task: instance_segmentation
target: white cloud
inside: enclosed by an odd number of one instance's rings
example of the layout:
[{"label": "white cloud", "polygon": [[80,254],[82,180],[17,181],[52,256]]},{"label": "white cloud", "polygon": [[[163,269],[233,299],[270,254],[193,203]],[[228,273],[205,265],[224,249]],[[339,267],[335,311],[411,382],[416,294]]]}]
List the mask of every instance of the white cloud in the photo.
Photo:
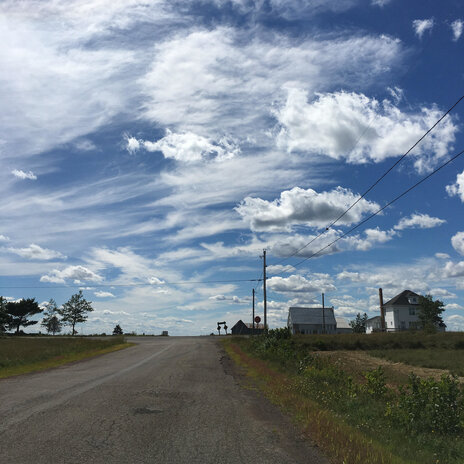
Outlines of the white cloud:
[{"label": "white cloud", "polygon": [[68,278],[76,282],[85,281],[101,281],[102,277],[97,274],[89,269],[85,267],[80,265],[75,266],[69,266],[62,270],[55,269],[48,274],[47,275],[43,275],[40,279],[41,282],[59,283],[65,283]]},{"label": "white cloud", "polygon": [[105,291],[95,291],[94,294],[96,297],[101,298],[112,298],[116,296],[113,293]]},{"label": "white cloud", "polygon": [[443,273],[443,277],[447,278],[456,277],[460,277],[464,276],[464,261],[457,262],[455,263],[450,261],[445,264],[445,266],[442,271]]},{"label": "white cloud", "polygon": [[371,0],[371,4],[377,6],[382,7],[386,5],[392,1],[390,0]]},{"label": "white cloud", "polygon": [[7,249],[10,252],[18,255],[24,258],[34,260],[50,260],[56,258],[63,259],[67,257],[57,251],[40,247],[40,246],[32,243],[29,247],[21,248],[15,248],[11,247]]},{"label": "white cloud", "polygon": [[451,23],[451,26],[453,34],[453,41],[458,41],[461,36],[463,32],[464,28],[464,21],[460,19],[457,19]]},{"label": "white cloud", "polygon": [[447,221],[434,217],[432,217],[426,214],[415,213],[410,216],[401,218],[398,224],[394,226],[394,230],[402,230],[412,228],[432,228],[443,224]]},{"label": "white cloud", "polygon": [[153,276],[149,278],[148,281],[151,285],[161,285],[165,283],[164,281],[154,276]]},{"label": "white cloud", "polygon": [[460,315],[453,315],[446,317],[445,315],[444,320],[444,321],[447,326],[447,330],[456,331],[463,331],[464,329],[464,316]]},{"label": "white cloud", "polygon": [[20,179],[25,179],[36,180],[37,178],[37,176],[31,171],[25,172],[21,170],[14,169],[12,172],[12,174],[16,177]]},{"label": "white cloud", "polygon": [[222,295],[216,295],[209,297],[210,300],[222,302],[230,302],[236,304],[249,304],[251,300],[249,299],[251,298],[241,298],[237,296],[228,296],[224,295],[220,294]]},{"label": "white cloud", "polygon": [[[258,198],[247,197],[235,209],[250,226],[253,231],[260,231],[291,230],[292,226],[302,224],[313,227],[324,227],[336,219],[360,197],[349,190],[339,187],[331,191],[318,193],[312,189],[303,189],[296,187],[288,191],[283,191],[278,199],[271,202]],[[338,223],[348,225],[360,220],[364,214],[374,212],[380,208],[376,203],[361,199]]]},{"label": "white cloud", "polygon": [[464,256],[464,232],[457,232],[451,239],[451,243],[454,249],[460,254]]},{"label": "white cloud", "polygon": [[463,172],[457,175],[457,178],[455,183],[446,186],[446,190],[449,196],[457,196],[462,200],[460,201],[464,202],[464,170]]},{"label": "white cloud", "polygon": [[[381,103],[362,94],[341,92],[323,94],[318,93],[313,101],[308,102],[308,92],[297,88],[289,88],[286,104],[274,113],[282,127],[277,137],[278,144],[291,152],[308,152],[314,155],[324,155],[338,160],[343,159],[350,163],[380,162],[388,158],[405,153],[443,114],[437,107],[424,107],[417,113],[404,113],[387,99]],[[458,129],[452,118],[446,118],[415,150],[412,155],[415,159],[415,167],[420,172],[429,171],[438,160],[446,155],[455,139],[455,134]]]},{"label": "white cloud", "polygon": [[10,241],[10,238],[7,236],[0,234],[0,241]]},{"label": "white cloud", "polygon": [[267,268],[267,275],[278,274],[283,273],[287,273],[295,271],[295,268],[291,265],[268,265]]},{"label": "white cloud", "polygon": [[449,303],[451,304],[446,304],[446,310],[463,310],[464,308],[463,306],[456,303]]},{"label": "white cloud", "polygon": [[444,253],[435,253],[435,257],[439,259],[448,259],[451,257],[448,254]]},{"label": "white cloud", "polygon": [[140,149],[140,145],[141,147],[140,141],[133,137],[127,135],[125,136],[126,144],[126,148],[129,153],[133,154]]},{"label": "white cloud", "polygon": [[318,293],[331,291],[335,291],[336,289],[328,275],[324,275],[316,276],[316,278],[311,280],[306,279],[304,276],[298,275],[292,275],[286,278],[277,276],[269,278],[267,281],[267,286],[270,291],[287,294],[302,293]]},{"label": "white cloud", "polygon": [[145,104],[145,116],[178,132],[188,131],[204,137],[216,136],[222,134],[244,139],[251,134],[257,142],[269,141],[264,132],[269,128],[269,107],[284,96],[283,88],[291,84],[296,87],[315,89],[326,89],[332,86],[349,85],[355,80],[358,84],[368,81],[402,58],[402,45],[392,38],[368,36],[364,37],[338,38],[329,40],[311,39],[294,41],[285,36],[277,34],[261,39],[258,35],[245,37],[235,29],[223,27],[207,31],[201,30],[179,35],[156,46],[154,59],[150,71],[140,80],[149,101]]},{"label": "white cloud", "polygon": [[133,138],[128,138],[127,146],[128,150],[133,152],[143,146],[149,152],[160,151],[165,158],[170,158],[188,163],[210,158],[220,161],[226,159],[236,156],[240,150],[232,141],[223,138],[216,142],[211,141],[210,139],[191,132],[174,133],[167,129],[164,137],[155,142],[137,140]]},{"label": "white cloud", "polygon": [[361,251],[366,251],[371,249],[374,245],[378,244],[382,244],[387,242],[393,239],[396,234],[395,231],[391,230],[386,231],[382,230],[381,231],[378,227],[374,229],[366,229],[364,232],[364,236],[354,236],[343,239],[346,243],[350,244],[354,249]]},{"label": "white cloud", "polygon": [[412,23],[414,31],[419,38],[421,39],[423,35],[427,30],[431,31],[434,25],[434,20],[435,19],[431,18],[430,19],[426,19],[420,20],[418,19],[413,21]]}]

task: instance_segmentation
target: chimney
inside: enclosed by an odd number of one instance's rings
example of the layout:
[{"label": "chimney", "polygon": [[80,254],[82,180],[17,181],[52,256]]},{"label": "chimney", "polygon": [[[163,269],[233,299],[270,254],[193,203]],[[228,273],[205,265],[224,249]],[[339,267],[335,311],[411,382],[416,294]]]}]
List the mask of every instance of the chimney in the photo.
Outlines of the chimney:
[{"label": "chimney", "polygon": [[382,332],[386,331],[385,320],[384,304],[383,299],[383,293],[382,288],[379,288],[379,296],[380,310],[381,324],[381,328]]}]

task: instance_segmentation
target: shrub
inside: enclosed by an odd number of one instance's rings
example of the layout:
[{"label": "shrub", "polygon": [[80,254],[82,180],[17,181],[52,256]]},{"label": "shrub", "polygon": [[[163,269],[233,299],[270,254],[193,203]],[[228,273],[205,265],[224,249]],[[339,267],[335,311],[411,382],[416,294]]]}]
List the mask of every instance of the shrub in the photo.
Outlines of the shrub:
[{"label": "shrub", "polygon": [[438,382],[432,378],[422,379],[411,373],[407,387],[401,389],[396,404],[388,404],[387,413],[394,423],[401,425],[412,433],[429,432],[440,434],[456,434],[462,430],[464,417],[463,400],[462,393],[457,378],[443,375]]},{"label": "shrub", "polygon": [[379,398],[383,397],[387,391],[385,373],[381,365],[375,369],[369,370],[363,373],[364,378],[366,379],[366,383],[364,387],[364,391],[368,394],[374,397]]}]

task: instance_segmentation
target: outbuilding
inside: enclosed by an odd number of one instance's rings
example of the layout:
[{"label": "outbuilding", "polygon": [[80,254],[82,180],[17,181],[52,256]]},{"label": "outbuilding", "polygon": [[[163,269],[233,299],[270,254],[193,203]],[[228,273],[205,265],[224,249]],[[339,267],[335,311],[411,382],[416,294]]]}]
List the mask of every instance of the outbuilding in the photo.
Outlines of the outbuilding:
[{"label": "outbuilding", "polygon": [[291,331],[292,334],[332,334],[336,333],[337,324],[334,315],[334,308],[332,307],[327,308],[321,307],[290,307],[289,310],[287,325]]}]

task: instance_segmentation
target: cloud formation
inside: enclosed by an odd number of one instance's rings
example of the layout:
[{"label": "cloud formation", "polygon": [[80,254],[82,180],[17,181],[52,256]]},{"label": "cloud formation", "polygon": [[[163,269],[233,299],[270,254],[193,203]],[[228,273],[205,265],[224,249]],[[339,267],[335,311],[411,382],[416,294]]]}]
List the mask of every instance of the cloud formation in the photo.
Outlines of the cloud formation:
[{"label": "cloud formation", "polygon": [[451,23],[451,27],[453,35],[453,41],[458,41],[462,34],[464,29],[464,21],[460,19],[457,19]]},{"label": "cloud formation", "polygon": [[12,247],[8,248],[9,252],[16,254],[24,258],[32,260],[49,260],[57,258],[62,259],[66,258],[64,255],[57,251],[40,247],[40,246],[32,243],[29,247],[21,248],[16,248]]},{"label": "cloud formation", "polygon": [[401,218],[398,224],[394,226],[394,230],[401,230],[413,228],[419,228],[424,229],[436,227],[441,225],[445,223],[445,220],[430,216],[426,214],[415,213],[410,216]]},{"label": "cloud formation", "polygon": [[25,172],[21,170],[14,169],[12,172],[12,174],[16,177],[20,179],[24,179],[35,180],[37,179],[37,176],[31,171]]},{"label": "cloud formation", "polygon": [[[291,230],[294,225],[302,224],[311,227],[324,227],[336,219],[360,197],[348,189],[338,187],[328,192],[319,193],[312,189],[304,189],[296,187],[290,190],[281,192],[280,198],[270,201],[257,198],[247,197],[235,209],[250,226],[252,231],[270,231]],[[346,214],[339,220],[338,225],[349,225],[358,221],[366,214],[379,210],[379,204],[362,199]]]},{"label": "cloud formation", "polygon": [[464,232],[458,232],[452,237],[451,242],[454,249],[460,254],[464,256]]},{"label": "cloud formation", "polygon": [[431,18],[429,19],[425,19],[421,20],[417,19],[412,22],[413,27],[414,31],[419,38],[421,39],[426,31],[431,31],[434,25],[434,20],[435,19]]},{"label": "cloud formation", "polygon": [[40,279],[41,282],[56,283],[64,283],[68,280],[73,280],[76,284],[85,281],[89,281],[98,282],[103,280],[102,277],[97,274],[89,269],[83,266],[79,265],[69,266],[61,270],[54,269],[49,273],[47,275],[43,275]]},{"label": "cloud formation", "polygon": [[452,184],[446,186],[446,192],[447,192],[449,196],[458,196],[464,204],[464,170],[463,172],[457,175],[456,182]]},{"label": "cloud formation", "polygon": [[[307,152],[314,155],[324,155],[337,160],[344,159],[350,163],[380,162],[388,158],[404,154],[443,114],[437,107],[424,107],[417,113],[405,113],[388,100],[381,102],[361,94],[350,92],[339,92],[316,95],[314,100],[308,101],[308,92],[292,87],[288,92],[286,104],[274,113],[282,127],[276,141],[290,152]],[[458,129],[452,118],[446,118],[414,151],[416,169],[420,172],[430,171],[438,160],[446,155],[451,147]]]}]

